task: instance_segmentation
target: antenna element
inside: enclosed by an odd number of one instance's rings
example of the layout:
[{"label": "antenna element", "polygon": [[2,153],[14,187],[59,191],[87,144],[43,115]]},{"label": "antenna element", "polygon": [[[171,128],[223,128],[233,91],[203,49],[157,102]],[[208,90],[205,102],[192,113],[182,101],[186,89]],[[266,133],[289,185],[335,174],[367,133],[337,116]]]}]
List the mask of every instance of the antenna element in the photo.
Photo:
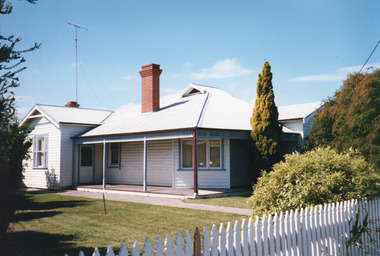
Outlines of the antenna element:
[{"label": "antenna element", "polygon": [[78,104],[78,73],[77,56],[77,30],[80,29],[88,30],[88,29],[78,25],[72,23],[66,22],[67,24],[72,26],[75,27],[75,51],[76,67],[76,101]]}]

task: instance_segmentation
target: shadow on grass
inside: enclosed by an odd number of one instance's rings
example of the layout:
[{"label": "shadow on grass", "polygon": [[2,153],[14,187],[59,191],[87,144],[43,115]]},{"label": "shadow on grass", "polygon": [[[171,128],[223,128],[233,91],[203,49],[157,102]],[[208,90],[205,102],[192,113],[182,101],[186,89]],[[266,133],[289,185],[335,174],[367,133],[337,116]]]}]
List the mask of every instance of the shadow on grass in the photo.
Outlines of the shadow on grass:
[{"label": "shadow on grass", "polygon": [[2,237],[0,241],[0,250],[2,255],[28,255],[37,256],[46,255],[53,256],[57,255],[62,256],[65,254],[72,255],[78,255],[81,249],[86,255],[92,255],[94,248],[77,248],[74,242],[72,242],[76,240],[76,237],[72,235],[65,235],[51,234],[38,232],[28,231],[22,232],[10,232],[6,233],[5,237]]},{"label": "shadow on grass", "polygon": [[67,201],[62,200],[43,202],[37,202],[33,200],[33,194],[54,194],[54,192],[44,191],[32,191],[34,192],[29,192],[25,194],[24,199],[19,202],[19,206],[18,209],[21,210],[52,210],[62,208],[70,208],[83,205],[89,204],[91,203],[90,201],[80,200],[65,200]]}]

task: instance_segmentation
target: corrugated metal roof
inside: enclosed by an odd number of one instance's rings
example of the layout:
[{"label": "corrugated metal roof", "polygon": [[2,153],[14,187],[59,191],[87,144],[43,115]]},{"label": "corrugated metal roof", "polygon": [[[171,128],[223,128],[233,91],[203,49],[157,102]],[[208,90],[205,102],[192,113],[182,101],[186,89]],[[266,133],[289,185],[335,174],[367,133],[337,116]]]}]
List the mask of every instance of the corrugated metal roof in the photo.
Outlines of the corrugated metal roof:
[{"label": "corrugated metal roof", "polygon": [[83,124],[99,125],[114,111],[93,109],[79,108],[69,107],[48,105],[36,104],[34,108],[30,111],[23,121],[24,122],[29,118],[33,116],[36,111],[42,114],[54,124],[58,127],[60,123]]},{"label": "corrugated metal roof", "polygon": [[311,103],[301,104],[285,106],[278,107],[279,115],[279,120],[297,119],[301,118],[305,118],[312,114],[316,110],[320,108],[322,103],[320,102],[315,102]]},{"label": "corrugated metal roof", "polygon": [[[153,132],[178,129],[195,128],[203,128],[229,130],[242,130],[247,131],[251,130],[250,119],[253,109],[253,104],[244,101],[234,97],[218,88],[194,84],[190,84],[178,95],[165,96],[160,99],[160,109],[156,111],[147,113],[141,113],[141,104],[130,105],[115,111],[102,125],[89,131],[80,137],[87,137],[122,134],[129,134],[147,132]],[[279,119],[303,118],[311,114],[319,105],[315,103],[305,104],[281,107],[279,109]]]}]

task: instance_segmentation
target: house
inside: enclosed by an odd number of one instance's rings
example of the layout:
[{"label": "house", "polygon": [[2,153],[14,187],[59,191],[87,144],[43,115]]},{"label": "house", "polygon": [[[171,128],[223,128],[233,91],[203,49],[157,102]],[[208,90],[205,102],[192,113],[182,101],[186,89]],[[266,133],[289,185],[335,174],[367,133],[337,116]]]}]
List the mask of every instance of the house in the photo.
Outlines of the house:
[{"label": "house", "polygon": [[[33,138],[32,158],[26,162],[25,179],[26,186],[58,189],[64,187],[85,184],[102,184],[105,189],[106,184],[131,184],[142,185],[145,192],[148,185],[166,186],[174,188],[193,188],[196,195],[199,188],[230,188],[240,186],[251,185],[248,177],[249,163],[250,118],[254,105],[234,97],[218,88],[194,84],[189,84],[180,94],[163,97],[159,95],[159,78],[162,71],[157,63],[143,66],[140,72],[142,79],[142,104],[129,106],[113,112],[102,110],[82,109],[73,102],[64,107],[36,105],[22,121],[36,125],[30,136]],[[307,133],[310,117],[317,107],[315,103],[308,108],[309,113],[299,110],[296,106],[279,109],[281,124],[284,117],[284,140],[291,151],[300,146]]]}]

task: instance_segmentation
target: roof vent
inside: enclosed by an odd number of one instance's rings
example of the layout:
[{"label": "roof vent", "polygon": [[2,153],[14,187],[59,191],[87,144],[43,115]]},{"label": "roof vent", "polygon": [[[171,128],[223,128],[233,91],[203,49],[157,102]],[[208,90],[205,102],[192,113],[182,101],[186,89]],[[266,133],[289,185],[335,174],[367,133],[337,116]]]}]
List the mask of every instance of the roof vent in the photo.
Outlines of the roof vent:
[{"label": "roof vent", "polygon": [[199,94],[203,94],[207,92],[201,88],[199,88],[201,87],[194,84],[191,84],[183,91],[182,96],[182,97],[186,97]]}]

